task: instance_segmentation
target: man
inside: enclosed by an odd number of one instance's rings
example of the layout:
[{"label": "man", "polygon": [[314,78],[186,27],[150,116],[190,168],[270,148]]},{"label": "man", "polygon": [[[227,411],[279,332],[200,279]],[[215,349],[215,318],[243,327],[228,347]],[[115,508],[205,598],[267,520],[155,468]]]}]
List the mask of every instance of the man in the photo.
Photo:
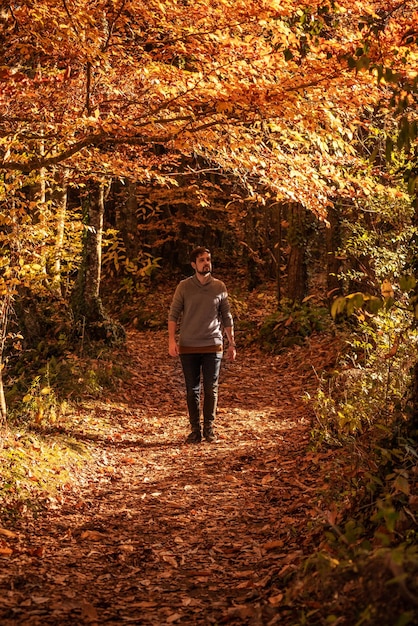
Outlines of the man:
[{"label": "man", "polygon": [[[236,350],[234,336],[233,319],[231,314],[226,286],[223,282],[212,277],[211,251],[204,247],[197,247],[191,254],[190,258],[192,267],[195,271],[194,275],[180,282],[175,291],[169,313],[168,329],[169,339],[169,354],[173,357],[180,356],[186,387],[187,404],[191,428],[191,432],[185,441],[189,443],[199,443],[202,439],[200,416],[200,383],[202,375],[204,397],[203,404],[203,437],[209,442],[214,442],[216,438],[213,427],[217,407],[219,374],[223,352],[223,328],[228,338],[228,350],[227,355],[230,360],[236,360]],[[176,341],[177,324],[180,320],[179,342]]]}]

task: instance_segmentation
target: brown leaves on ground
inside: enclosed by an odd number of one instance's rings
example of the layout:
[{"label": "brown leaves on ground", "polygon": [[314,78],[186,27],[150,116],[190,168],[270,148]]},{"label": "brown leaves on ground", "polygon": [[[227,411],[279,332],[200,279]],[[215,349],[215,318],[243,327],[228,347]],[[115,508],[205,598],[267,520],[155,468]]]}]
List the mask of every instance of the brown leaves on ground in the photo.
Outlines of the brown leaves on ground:
[{"label": "brown leaves on ground", "polygon": [[[95,442],[94,461],[81,470],[78,485],[59,496],[46,515],[23,519],[11,530],[0,527],[0,621],[2,625],[132,624],[263,624],[292,623],[292,596],[288,584],[302,559],[309,554],[315,541],[315,525],[327,515],[320,495],[327,487],[330,453],[319,454],[307,451],[311,419],[302,395],[315,381],[314,368],[319,370],[334,358],[319,338],[310,347],[296,348],[283,356],[268,356],[253,349],[239,350],[236,363],[224,362],[222,367],[216,444],[184,445],[188,431],[182,374],[179,360],[168,357],[165,332],[131,332],[128,336],[126,357],[133,377],[111,397],[84,407],[85,413],[109,423],[108,432]],[[84,438],[82,426],[77,436]]]}]

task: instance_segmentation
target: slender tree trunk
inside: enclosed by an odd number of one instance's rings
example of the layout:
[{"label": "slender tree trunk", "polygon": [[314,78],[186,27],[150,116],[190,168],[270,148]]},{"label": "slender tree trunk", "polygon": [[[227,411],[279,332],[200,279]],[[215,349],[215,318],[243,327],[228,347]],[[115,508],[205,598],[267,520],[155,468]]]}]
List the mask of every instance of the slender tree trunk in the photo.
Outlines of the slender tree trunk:
[{"label": "slender tree trunk", "polygon": [[251,203],[248,203],[246,216],[245,219],[245,231],[244,254],[246,259],[248,278],[248,288],[250,291],[254,290],[261,281],[259,274],[259,265],[260,261],[258,252],[257,229],[257,214],[255,206]]},{"label": "slender tree trunk", "polygon": [[327,259],[326,258],[327,268],[327,291],[331,301],[336,296],[340,294],[341,290],[341,280],[337,277],[340,270],[340,261],[337,257],[337,250],[341,243],[340,230],[339,215],[335,209],[330,209],[328,216],[328,220],[330,225],[325,232],[325,239]]},{"label": "slender tree trunk", "polygon": [[83,259],[78,275],[73,302],[74,313],[76,321],[83,319],[88,323],[101,321],[103,317],[102,306],[100,301],[101,257],[102,234],[104,211],[104,187],[98,183],[91,183],[84,199],[85,229],[83,249]]},{"label": "slender tree trunk", "polygon": [[127,186],[128,198],[122,212],[123,222],[120,229],[123,237],[128,258],[132,259],[135,254],[135,245],[137,226],[137,218],[136,213],[138,208],[137,189],[137,184],[131,181],[128,181]]},{"label": "slender tree trunk", "polygon": [[100,296],[102,236],[104,213],[104,187],[99,183],[91,183],[84,201],[85,217],[85,231],[83,257],[72,299],[72,305],[74,317],[77,326],[82,333],[93,339],[103,339],[111,343],[124,339],[125,335],[123,328],[108,317],[103,307]]},{"label": "slender tree trunk", "polygon": [[5,341],[7,334],[8,318],[10,306],[10,295],[3,296],[0,306],[0,424],[2,427],[6,425],[7,413],[7,409],[3,381],[3,374],[5,366],[3,358]]},{"label": "slender tree trunk", "polygon": [[282,298],[282,279],[281,275],[282,255],[282,241],[283,237],[282,232],[282,205],[279,201],[277,204],[277,231],[276,254],[276,291],[277,301],[279,305]]},{"label": "slender tree trunk", "polygon": [[63,249],[65,229],[65,222],[67,203],[67,190],[66,171],[62,172],[58,172],[55,178],[55,183],[56,183],[52,198],[54,206],[56,207],[57,221],[57,229],[55,247],[55,254],[53,272],[53,287],[58,296],[62,296],[61,269],[61,262]]},{"label": "slender tree trunk", "polygon": [[85,283],[84,296],[88,307],[92,307],[99,297],[100,288],[103,221],[104,213],[104,190],[102,185],[96,185],[90,189],[88,197],[88,218],[85,242]]},{"label": "slender tree trunk", "polygon": [[7,421],[7,409],[4,390],[2,372],[3,374],[3,360],[1,357],[0,362],[0,417],[1,415],[0,423],[2,427],[6,425]]},{"label": "slender tree trunk", "polygon": [[138,253],[138,226],[137,212],[139,204],[137,195],[138,189],[137,183],[128,179],[123,187],[123,191],[119,190],[116,195],[117,199],[114,209],[114,212],[110,217],[108,212],[105,219],[112,221],[119,233],[123,243],[127,259],[131,261],[135,259]]},{"label": "slender tree trunk", "polygon": [[[418,440],[418,361],[416,361],[412,370],[412,396],[411,400],[412,408],[412,413],[410,423],[413,433]],[[418,227],[418,192],[416,192],[413,204],[414,208],[413,223],[414,227]],[[412,265],[416,278],[418,275],[418,257],[414,254]],[[416,296],[418,296],[418,286],[416,286],[414,291]],[[415,241],[415,247],[417,242]]]},{"label": "slender tree trunk", "polygon": [[305,252],[306,248],[306,211],[299,203],[292,203],[288,209],[288,218],[289,222],[288,237],[288,243],[290,247],[287,270],[288,279],[287,292],[287,297],[294,302],[301,302],[306,295],[307,287],[307,272]]}]

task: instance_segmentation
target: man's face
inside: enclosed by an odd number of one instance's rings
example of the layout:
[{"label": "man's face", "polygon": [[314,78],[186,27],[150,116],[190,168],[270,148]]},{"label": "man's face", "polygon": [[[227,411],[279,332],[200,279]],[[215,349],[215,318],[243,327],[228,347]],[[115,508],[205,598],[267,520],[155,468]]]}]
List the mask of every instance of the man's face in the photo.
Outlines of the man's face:
[{"label": "man's face", "polygon": [[205,276],[210,274],[212,270],[211,257],[210,253],[205,253],[198,256],[195,263],[192,263],[192,266],[199,275]]}]

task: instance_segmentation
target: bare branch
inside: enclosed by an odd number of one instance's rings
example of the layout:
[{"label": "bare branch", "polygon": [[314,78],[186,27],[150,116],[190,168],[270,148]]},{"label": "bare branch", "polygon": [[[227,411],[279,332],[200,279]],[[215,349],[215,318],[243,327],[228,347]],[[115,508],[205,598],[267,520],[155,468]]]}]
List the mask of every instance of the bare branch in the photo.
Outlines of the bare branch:
[{"label": "bare branch", "polygon": [[69,10],[66,0],[63,0],[63,5],[66,13],[68,17],[72,27],[77,36],[79,36],[79,33],[77,27]]}]

